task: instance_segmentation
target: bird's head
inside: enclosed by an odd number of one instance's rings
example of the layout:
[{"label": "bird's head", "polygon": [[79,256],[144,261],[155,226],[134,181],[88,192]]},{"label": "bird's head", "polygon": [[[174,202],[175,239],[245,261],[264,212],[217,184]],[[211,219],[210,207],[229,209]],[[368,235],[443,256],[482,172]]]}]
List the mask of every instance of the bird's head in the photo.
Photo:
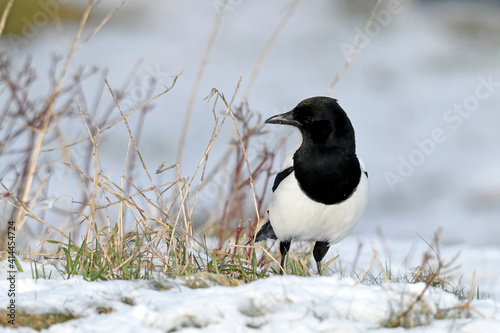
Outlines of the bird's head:
[{"label": "bird's head", "polygon": [[336,99],[325,97],[312,97],[302,101],[292,110],[288,112],[274,116],[266,120],[265,123],[291,125],[297,127],[301,132],[305,143],[322,144],[328,146],[334,146],[355,149],[354,129],[346,113],[338,104]]}]

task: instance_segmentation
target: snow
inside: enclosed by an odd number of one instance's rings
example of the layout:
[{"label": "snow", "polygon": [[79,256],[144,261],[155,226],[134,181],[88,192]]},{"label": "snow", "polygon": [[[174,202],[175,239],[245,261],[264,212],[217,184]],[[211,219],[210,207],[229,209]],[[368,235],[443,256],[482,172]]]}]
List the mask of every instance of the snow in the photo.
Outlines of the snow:
[{"label": "snow", "polygon": [[[295,276],[273,276],[235,287],[219,286],[204,279],[209,287],[192,289],[186,285],[186,280],[158,278],[150,280],[88,282],[79,276],[64,279],[52,268],[51,279],[33,279],[29,262],[21,262],[24,271],[17,274],[16,298],[17,310],[34,314],[59,313],[75,315],[76,319],[53,325],[45,332],[105,332],[109,331],[130,332],[274,332],[281,330],[296,332],[401,332],[401,328],[391,329],[381,326],[395,313],[401,313],[426,288],[424,283],[394,283],[360,284],[353,277],[341,276],[337,268],[328,267],[326,276],[299,277]],[[492,247],[487,251],[464,247],[456,264],[463,264],[449,281],[456,283],[461,278],[466,290],[470,289],[471,269],[477,269],[475,282],[481,293],[488,293],[471,302],[472,311],[453,312],[445,319],[432,319],[439,309],[451,308],[463,304],[455,295],[440,288],[429,288],[425,293],[422,301],[415,306],[415,312],[430,313],[429,318],[424,315],[416,318],[427,324],[410,329],[416,332],[500,332],[500,274],[499,270],[500,250]],[[390,241],[391,259],[385,256],[380,245],[373,239],[374,248],[395,275],[409,270],[420,258],[420,251],[425,249],[425,245],[412,249],[418,254],[404,264],[401,259],[408,256],[408,242]],[[343,253],[341,264],[346,271],[350,266],[349,257],[355,253],[358,246],[356,238],[347,237],[337,249]],[[7,304],[7,262],[0,262],[0,304]],[[455,247],[442,246],[441,252],[443,259],[448,260],[457,253]],[[362,252],[357,266],[367,265],[373,252],[370,248]],[[98,308],[112,309],[110,313],[98,313]],[[35,332],[28,328],[22,328],[14,332]],[[45,265],[45,271],[48,275],[52,265]],[[378,270],[375,264],[370,272],[376,274]],[[335,251],[330,251],[329,257],[336,255]],[[477,263],[473,258],[482,258]]]},{"label": "snow", "polygon": [[[370,176],[371,193],[365,216],[354,232],[371,233],[379,227],[389,236],[414,241],[416,233],[430,237],[439,226],[444,229],[443,240],[450,243],[467,243],[477,245],[498,245],[500,206],[500,161],[497,152],[500,95],[498,75],[500,47],[498,41],[500,27],[497,17],[498,5],[484,1],[476,5],[462,1],[456,4],[431,5],[418,1],[400,1],[402,9],[382,25],[378,16],[377,23],[381,29],[370,33],[359,52],[331,94],[347,112],[356,130],[358,155],[363,158]],[[130,96],[123,103],[124,111],[138,105],[152,75],[160,79],[155,88],[157,93],[170,84],[172,75],[182,72],[173,90],[154,102],[154,108],[145,119],[145,130],[139,144],[145,162],[152,171],[165,161],[167,166],[174,164],[183,114],[217,11],[219,1],[149,1],[147,5],[140,1],[129,0],[112,19],[75,54],[74,65],[109,69],[106,77],[113,88],[120,87],[137,66],[137,81],[133,81]],[[289,110],[304,98],[323,94],[345,61],[341,45],[355,42],[359,29],[363,27],[370,9],[355,1],[334,2],[323,0],[311,5],[301,4],[276,40],[261,69],[249,98],[249,106],[266,117]],[[230,97],[240,77],[243,85],[234,102],[240,103],[252,71],[271,33],[286,12],[290,0],[275,1],[232,1],[222,21],[199,91],[189,131],[182,175],[187,178],[198,164],[212,132],[213,117],[210,106],[203,99],[214,87]],[[45,94],[52,53],[65,54],[65,42],[57,28],[47,25],[25,44],[13,46],[8,39],[0,41],[0,46],[13,56],[14,66],[19,68],[31,54],[40,79],[33,89],[35,95]],[[126,154],[128,135],[125,128],[118,126],[105,135],[100,146],[103,169],[118,183]],[[43,213],[56,225],[62,224],[61,212],[72,212],[70,198],[78,201],[81,194],[68,183],[69,191],[61,198],[62,181],[52,185],[33,206],[34,211]],[[391,185],[387,178],[388,173],[399,175],[401,161],[422,153],[416,143],[432,139],[434,129],[441,129],[446,139],[427,151],[422,162],[406,173],[401,181]],[[298,133],[273,128],[272,135],[263,136],[249,147],[249,156],[257,152],[264,141],[274,147],[282,135],[288,135],[288,150],[281,158],[290,154],[298,142]],[[456,106],[471,100],[482,79],[492,78],[495,83],[489,90],[479,89],[480,93],[491,92],[488,98],[480,100],[476,108],[462,116],[453,111]],[[219,186],[224,186],[224,181],[213,182],[200,192],[194,217],[204,216],[206,206],[212,207]],[[226,125],[212,150],[211,161],[215,161],[225,153],[232,129]],[[102,82],[100,77],[83,83],[82,88],[88,101],[93,101]],[[86,134],[79,115],[71,125],[72,131],[82,135],[68,136],[68,141],[76,142]],[[101,15],[122,2],[115,0],[100,4]],[[77,159],[84,159],[86,152],[78,144],[72,151]],[[164,183],[165,174],[154,175],[154,183]],[[61,175],[69,170],[62,163],[55,166]],[[34,230],[40,225],[31,220],[26,223]],[[86,34],[98,23],[91,21]],[[450,109],[457,120],[449,121]],[[70,36],[73,25],[65,33]]]},{"label": "snow", "polygon": [[[152,288],[150,281],[121,281],[87,282],[78,277],[60,281],[23,279],[18,282],[19,294],[17,300],[24,311],[37,314],[52,312],[70,313],[81,318],[52,326],[48,332],[61,332],[66,331],[81,332],[104,331],[111,329],[126,332],[154,332],[178,330],[184,332],[194,331],[194,327],[202,327],[205,332],[253,331],[250,327],[257,327],[263,332],[271,332],[277,329],[288,329],[292,331],[313,332],[350,328],[355,331],[384,331],[378,327],[389,315],[391,301],[398,301],[402,294],[416,295],[423,289],[423,284],[399,286],[392,291],[380,286],[357,285],[351,278],[340,279],[335,277],[281,277],[277,276],[236,287],[215,287],[200,289],[189,289],[180,282],[172,281],[172,289],[159,291]],[[433,291],[425,296],[429,304],[439,303],[442,307],[456,306],[458,302],[453,296]],[[96,313],[96,307],[113,308],[113,313],[105,315]],[[491,313],[487,318],[499,324],[500,316]],[[132,299],[133,305],[123,304],[124,298]],[[474,318],[463,322],[481,322],[481,318]],[[477,306],[482,306],[485,301],[480,301]]]}]

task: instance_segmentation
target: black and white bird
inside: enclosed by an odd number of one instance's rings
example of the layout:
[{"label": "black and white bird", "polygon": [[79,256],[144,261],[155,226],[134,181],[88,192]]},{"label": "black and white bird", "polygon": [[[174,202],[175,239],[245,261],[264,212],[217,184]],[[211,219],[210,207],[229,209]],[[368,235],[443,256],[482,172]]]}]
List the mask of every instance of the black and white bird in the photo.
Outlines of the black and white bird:
[{"label": "black and white bird", "polygon": [[353,127],[346,113],[332,97],[312,97],[301,102],[291,111],[271,117],[264,123],[290,125],[298,128],[302,135],[302,143],[292,156],[286,159],[281,171],[277,174],[272,189],[273,195],[268,208],[269,221],[264,224],[255,237],[255,241],[261,241],[270,238],[280,240],[281,268],[284,269],[285,257],[289,250],[292,240],[316,241],[313,252],[319,274],[321,274],[321,262],[331,245],[340,241],[354,228],[364,211],[367,203],[369,187],[368,176],[356,154],[355,135]]}]

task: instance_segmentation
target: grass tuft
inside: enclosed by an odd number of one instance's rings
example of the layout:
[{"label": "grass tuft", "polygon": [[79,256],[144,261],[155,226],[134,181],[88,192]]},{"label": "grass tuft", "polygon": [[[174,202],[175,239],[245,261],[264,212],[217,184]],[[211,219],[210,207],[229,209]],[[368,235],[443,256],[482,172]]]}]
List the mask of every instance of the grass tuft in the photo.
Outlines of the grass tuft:
[{"label": "grass tuft", "polygon": [[[407,280],[406,283],[415,284],[422,283],[424,286],[421,291],[415,295],[407,295],[403,292],[401,295],[401,299],[394,303],[389,304],[391,310],[388,318],[381,323],[382,326],[392,328],[396,327],[411,328],[419,326],[428,325],[435,319],[447,319],[470,318],[472,310],[479,313],[471,304],[474,297],[474,279],[466,300],[463,299],[464,288],[461,286],[456,286],[449,282],[452,279],[447,275],[456,268],[453,264],[459,255],[447,261],[443,260],[440,253],[439,240],[440,231],[436,231],[432,243],[425,242],[429,245],[429,251],[424,254],[421,265],[415,268],[412,274],[406,276]],[[442,308],[437,304],[429,304],[426,295],[432,289],[440,289],[445,292],[454,294],[461,302],[455,306],[447,308]],[[430,263],[432,258],[435,263]]]},{"label": "grass tuft", "polygon": [[108,314],[114,312],[114,309],[110,307],[97,307],[96,310],[97,313],[100,314]]}]

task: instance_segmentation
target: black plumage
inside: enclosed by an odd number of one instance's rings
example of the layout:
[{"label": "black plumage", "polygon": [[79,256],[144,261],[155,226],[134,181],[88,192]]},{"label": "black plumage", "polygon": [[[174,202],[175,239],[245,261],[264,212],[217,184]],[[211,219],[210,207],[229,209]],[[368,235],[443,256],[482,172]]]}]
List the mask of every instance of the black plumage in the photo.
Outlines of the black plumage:
[{"label": "black plumage", "polygon": [[292,239],[316,241],[313,253],[319,273],[321,269],[321,261],[331,245],[341,240],[356,224],[365,208],[368,195],[368,186],[367,175],[362,168],[356,153],[355,134],[350,120],[345,112],[334,99],[327,97],[312,97],[301,102],[289,112],[268,118],[265,123],[290,125],[300,129],[302,136],[302,143],[293,156],[292,164],[284,165],[283,169],[276,177],[272,188],[273,196],[269,205],[269,221],[264,224],[256,236],[256,242],[268,238],[280,240],[281,264],[284,267],[284,259],[289,250]]}]

